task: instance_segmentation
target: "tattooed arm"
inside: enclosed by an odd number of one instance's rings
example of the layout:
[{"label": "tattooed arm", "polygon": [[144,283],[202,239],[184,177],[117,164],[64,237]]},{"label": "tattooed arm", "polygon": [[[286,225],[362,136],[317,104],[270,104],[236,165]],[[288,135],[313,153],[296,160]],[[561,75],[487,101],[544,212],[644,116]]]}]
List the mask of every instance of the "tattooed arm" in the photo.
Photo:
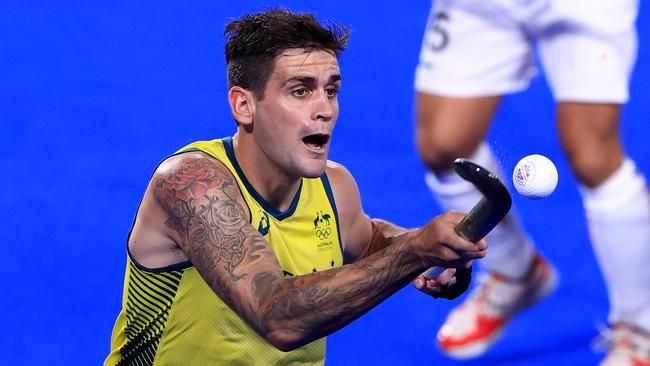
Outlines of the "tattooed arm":
[{"label": "tattooed arm", "polygon": [[[285,279],[276,257],[263,237],[248,222],[248,216],[242,196],[232,175],[221,163],[200,153],[187,153],[169,159],[159,167],[150,186],[158,203],[166,214],[165,222],[170,236],[193,263],[209,286],[262,336],[279,349],[289,351],[336,331],[372,308],[405,285],[432,264],[451,265],[457,262],[484,256],[484,250],[454,234],[453,227],[460,219],[460,214],[446,214],[420,229],[406,231],[391,238],[391,245],[354,263],[326,271]],[[330,183],[350,190],[354,183],[351,178],[335,176]],[[358,227],[367,228],[366,233],[370,233],[370,227],[362,223]]]}]

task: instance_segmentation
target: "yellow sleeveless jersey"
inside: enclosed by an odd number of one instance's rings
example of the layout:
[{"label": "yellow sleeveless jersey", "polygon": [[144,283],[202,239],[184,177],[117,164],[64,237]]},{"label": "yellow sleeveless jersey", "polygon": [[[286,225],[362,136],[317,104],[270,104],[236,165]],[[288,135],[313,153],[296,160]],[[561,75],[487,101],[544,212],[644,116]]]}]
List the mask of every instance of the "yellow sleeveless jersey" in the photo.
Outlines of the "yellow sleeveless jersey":
[{"label": "yellow sleeveless jersey", "polygon": [[[111,344],[111,351],[104,365],[323,365],[325,356],[325,337],[291,352],[280,352],[254,331],[211,290],[190,262],[155,269],[145,268],[134,260],[129,252],[126,269],[122,309],[114,327]],[[250,222],[266,239],[275,253],[287,277],[296,276],[340,266],[343,261],[337,212],[327,175],[314,179],[303,178],[300,188],[288,210],[281,212],[274,208],[258,194],[243,174],[234,155],[231,138],[194,142],[177,153],[200,150],[224,163],[235,177],[251,213]]]}]

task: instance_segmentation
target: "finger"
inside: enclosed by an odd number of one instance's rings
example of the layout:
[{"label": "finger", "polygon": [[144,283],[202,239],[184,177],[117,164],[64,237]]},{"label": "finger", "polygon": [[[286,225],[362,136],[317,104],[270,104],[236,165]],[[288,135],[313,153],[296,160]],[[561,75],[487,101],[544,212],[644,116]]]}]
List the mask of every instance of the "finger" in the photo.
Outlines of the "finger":
[{"label": "finger", "polygon": [[453,210],[452,210],[445,212],[442,216],[444,220],[452,223],[455,225],[459,223],[465,217],[465,213]]},{"label": "finger", "polygon": [[436,264],[436,266],[443,267],[456,267],[452,262],[460,260],[464,260],[462,256],[463,252],[447,246],[442,245],[438,248],[437,259],[442,262]]},{"label": "finger", "polygon": [[451,278],[455,275],[457,269],[453,268],[448,268],[439,276],[434,281],[438,283],[436,284],[442,285],[447,284]]},{"label": "finger", "polygon": [[436,293],[440,291],[441,290],[437,289],[431,290],[428,286],[426,279],[425,279],[421,276],[419,276],[419,277],[412,281],[413,285],[420,291],[430,296],[435,296]]},{"label": "finger", "polygon": [[427,290],[429,291],[425,291],[430,295],[434,295],[436,293],[441,291],[441,286],[435,283],[432,284],[431,285],[429,280],[427,283]]},{"label": "finger", "polygon": [[430,289],[432,288],[441,286],[447,283],[452,276],[453,278],[453,273],[455,273],[455,269],[451,268],[442,272],[439,276],[432,278],[425,278],[426,280],[426,287]]},{"label": "finger", "polygon": [[485,250],[478,245],[466,239],[459,236],[454,233],[449,235],[448,237],[443,240],[444,244],[444,247],[456,253],[458,257],[464,257],[464,253],[479,252]]},{"label": "finger", "polygon": [[456,250],[475,251],[482,250],[485,242],[481,243],[475,243],[464,237],[458,234],[454,229],[450,227],[447,231],[443,229],[441,240],[445,243],[450,247]]},{"label": "finger", "polygon": [[476,245],[479,249],[480,250],[487,250],[488,245],[487,244],[487,240],[484,238],[477,242]]},{"label": "finger", "polygon": [[486,256],[487,252],[486,250],[481,250],[483,251],[479,251],[465,252],[462,257],[466,260],[472,260],[484,258]]},{"label": "finger", "polygon": [[412,281],[412,282],[415,287],[419,290],[422,290],[425,286],[425,278],[421,275]]},{"label": "finger", "polygon": [[444,271],[438,276],[434,278],[430,279],[427,280],[427,287],[429,288],[442,286],[448,283],[450,279],[454,276],[456,272],[456,268],[449,268]]}]

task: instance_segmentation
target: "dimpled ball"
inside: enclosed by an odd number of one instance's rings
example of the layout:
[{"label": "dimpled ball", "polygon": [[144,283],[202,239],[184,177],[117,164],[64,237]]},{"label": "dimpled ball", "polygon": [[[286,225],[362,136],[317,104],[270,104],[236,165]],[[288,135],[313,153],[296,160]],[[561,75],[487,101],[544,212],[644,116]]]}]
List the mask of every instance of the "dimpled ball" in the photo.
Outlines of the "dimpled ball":
[{"label": "dimpled ball", "polygon": [[543,155],[534,154],[522,158],[517,164],[513,172],[513,183],[517,191],[522,195],[529,198],[538,199],[549,196],[556,188],[558,181],[558,173],[556,168],[552,161]]}]

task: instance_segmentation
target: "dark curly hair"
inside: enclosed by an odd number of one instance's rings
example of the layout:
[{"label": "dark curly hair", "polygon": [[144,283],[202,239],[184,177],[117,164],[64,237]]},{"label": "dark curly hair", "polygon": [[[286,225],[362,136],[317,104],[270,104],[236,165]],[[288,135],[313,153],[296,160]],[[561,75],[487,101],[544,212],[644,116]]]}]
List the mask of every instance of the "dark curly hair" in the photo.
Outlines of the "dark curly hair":
[{"label": "dark curly hair", "polygon": [[287,50],[300,48],[316,50],[322,50],[330,52],[338,58],[340,52],[344,50],[350,35],[349,29],[334,22],[329,22],[325,25],[321,24],[313,14],[301,14],[278,8],[254,14],[248,14],[226,25],[224,33],[227,39],[225,47],[225,54],[227,66],[228,87],[239,86],[253,92],[258,100],[262,100],[267,82],[273,70],[276,57]]}]

